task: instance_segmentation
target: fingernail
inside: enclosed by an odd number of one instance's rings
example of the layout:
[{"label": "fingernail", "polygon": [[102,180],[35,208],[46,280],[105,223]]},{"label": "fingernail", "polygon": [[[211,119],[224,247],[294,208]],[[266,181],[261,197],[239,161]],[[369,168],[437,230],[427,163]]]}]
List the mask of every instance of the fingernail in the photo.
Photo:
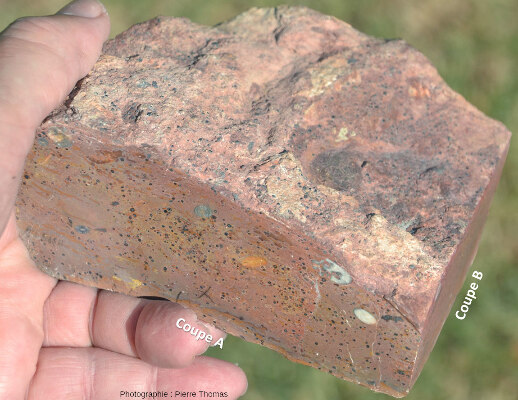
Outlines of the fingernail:
[{"label": "fingernail", "polygon": [[96,18],[103,14],[107,14],[106,9],[103,4],[96,0],[75,0],[70,3],[61,9],[57,14],[62,14],[82,17],[89,18]]}]

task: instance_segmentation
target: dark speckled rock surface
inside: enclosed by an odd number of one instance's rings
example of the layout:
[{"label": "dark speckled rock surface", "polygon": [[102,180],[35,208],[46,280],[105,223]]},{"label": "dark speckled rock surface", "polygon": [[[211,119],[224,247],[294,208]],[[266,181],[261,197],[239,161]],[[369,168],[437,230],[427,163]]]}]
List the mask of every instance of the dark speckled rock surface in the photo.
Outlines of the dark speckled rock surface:
[{"label": "dark speckled rock surface", "polygon": [[19,230],[39,268],[56,277],[134,295],[161,296],[190,305],[204,319],[231,333],[275,349],[289,358],[397,397],[407,393],[416,379],[436,339],[476,251],[478,238],[506,156],[510,135],[503,125],[484,116],[446,85],[425,57],[402,41],[384,41],[364,35],[343,22],[304,8],[254,9],[216,27],[199,26],[184,19],[160,17],[131,28],[107,44],[92,73],[79,83],[63,106],[48,117],[39,130],[17,204]]}]

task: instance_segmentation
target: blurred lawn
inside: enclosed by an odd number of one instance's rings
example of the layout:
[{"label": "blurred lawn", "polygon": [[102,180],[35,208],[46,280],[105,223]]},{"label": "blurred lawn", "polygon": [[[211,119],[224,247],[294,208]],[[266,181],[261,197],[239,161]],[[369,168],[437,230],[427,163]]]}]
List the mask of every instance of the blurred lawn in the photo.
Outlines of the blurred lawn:
[{"label": "blurred lawn", "polygon": [[[404,39],[423,52],[435,65],[448,84],[488,115],[505,123],[512,132],[518,133],[518,0],[424,0],[411,2],[402,0],[382,1],[307,0],[303,1],[286,1],[285,4],[301,4],[345,20],[361,31],[375,36]],[[518,400],[518,217],[518,149],[516,138],[512,143],[502,179],[495,197],[473,268],[484,272],[484,278],[477,293],[478,298],[464,321],[458,321],[452,314],[448,319],[427,364],[407,400]],[[249,381],[248,400],[306,399],[310,400],[331,399],[390,399],[308,367],[292,363],[270,350],[229,337],[222,352],[219,348],[210,350],[210,355],[237,363],[246,371]],[[160,15],[185,16],[198,23],[213,24],[231,17],[253,6],[273,6],[279,4],[274,1],[212,0],[153,0],[141,1],[105,0],[112,22],[112,37],[133,24]],[[18,16],[52,13],[64,4],[56,0],[0,0],[0,31]],[[469,284],[469,279],[460,293],[465,293]]]}]

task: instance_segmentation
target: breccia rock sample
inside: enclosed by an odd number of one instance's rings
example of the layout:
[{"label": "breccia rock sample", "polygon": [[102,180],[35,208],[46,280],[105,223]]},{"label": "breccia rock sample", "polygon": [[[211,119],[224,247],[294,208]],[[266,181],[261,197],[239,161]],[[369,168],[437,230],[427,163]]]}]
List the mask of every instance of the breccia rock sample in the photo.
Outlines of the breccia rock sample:
[{"label": "breccia rock sample", "polygon": [[179,18],[160,17],[135,26],[105,44],[104,52],[92,72],[78,84],[62,107],[47,118],[38,130],[17,204],[19,231],[38,267],[55,277],[137,296],[161,296],[194,308],[200,318],[244,339],[272,348],[290,359],[395,396],[404,396],[414,383],[436,339],[476,252],[477,241],[507,153],[510,135],[503,125],[483,115],[445,84],[427,58],[401,40],[381,40],[364,35],[343,22],[307,8],[253,9],[223,24],[207,28]]}]

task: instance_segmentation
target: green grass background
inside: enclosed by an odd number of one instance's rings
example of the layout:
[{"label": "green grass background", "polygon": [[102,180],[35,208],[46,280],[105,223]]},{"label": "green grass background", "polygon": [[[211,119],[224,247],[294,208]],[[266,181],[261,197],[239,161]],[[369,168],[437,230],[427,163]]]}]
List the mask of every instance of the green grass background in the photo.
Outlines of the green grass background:
[{"label": "green grass background", "polygon": [[[283,3],[305,5],[348,22],[361,31],[375,36],[404,39],[422,52],[432,61],[448,84],[488,115],[503,122],[514,134],[518,133],[518,0],[430,0],[408,1],[307,0],[303,1],[287,1]],[[518,394],[518,168],[518,148],[516,138],[512,143],[502,178],[495,196],[477,256],[472,268],[485,272],[477,294],[478,298],[464,321],[459,321],[451,314],[421,375],[409,396],[408,400],[518,400]],[[229,337],[222,349],[211,349],[210,355],[237,363],[245,370],[249,380],[249,389],[244,398],[249,400],[306,399],[310,400],[331,399],[390,399],[384,396],[310,368],[290,362],[270,350]],[[184,16],[203,24],[213,24],[229,18],[253,6],[272,6],[280,4],[274,1],[212,0],[153,0],[141,1],[104,0],[112,20],[112,37],[133,24],[160,15]],[[0,31],[17,17],[53,13],[63,5],[61,0],[0,0]],[[465,293],[471,280],[467,279],[461,293]],[[462,294],[455,304],[462,302]]]}]

